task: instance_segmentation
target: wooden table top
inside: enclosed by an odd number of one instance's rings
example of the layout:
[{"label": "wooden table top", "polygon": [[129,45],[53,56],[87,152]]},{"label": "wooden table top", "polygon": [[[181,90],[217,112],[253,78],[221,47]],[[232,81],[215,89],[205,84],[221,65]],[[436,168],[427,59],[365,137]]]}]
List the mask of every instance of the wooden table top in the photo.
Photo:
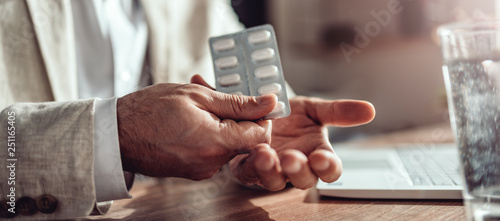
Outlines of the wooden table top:
[{"label": "wooden table top", "polygon": [[[271,192],[247,188],[231,181],[231,176],[227,170],[223,170],[212,178],[202,181],[193,181],[175,178],[170,178],[161,180],[147,179],[136,181],[131,191],[132,200],[117,200],[105,216],[94,216],[88,217],[82,220],[246,220],[427,220],[465,220],[465,210],[461,200],[385,200],[363,199],[345,199],[319,196],[316,189],[300,190],[291,187],[278,192]],[[353,142],[358,144],[392,142],[422,142],[426,140],[430,142],[450,142],[451,134],[447,126],[439,125],[416,130],[374,137],[365,140]]]}]

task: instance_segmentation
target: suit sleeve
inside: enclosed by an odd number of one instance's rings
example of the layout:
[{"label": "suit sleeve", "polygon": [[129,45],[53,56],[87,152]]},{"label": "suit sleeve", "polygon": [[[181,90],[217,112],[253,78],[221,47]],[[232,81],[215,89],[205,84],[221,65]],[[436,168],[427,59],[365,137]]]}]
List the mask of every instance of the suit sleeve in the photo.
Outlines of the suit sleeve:
[{"label": "suit sleeve", "polygon": [[[0,177],[2,205],[0,214],[5,217],[16,215],[10,220],[43,219],[50,220],[82,217],[90,214],[95,204],[95,194],[93,172],[93,155],[94,99],[68,102],[28,103],[19,103],[6,108],[1,112],[0,123],[0,144],[3,148],[0,152]],[[10,209],[16,211],[13,215]]]}]

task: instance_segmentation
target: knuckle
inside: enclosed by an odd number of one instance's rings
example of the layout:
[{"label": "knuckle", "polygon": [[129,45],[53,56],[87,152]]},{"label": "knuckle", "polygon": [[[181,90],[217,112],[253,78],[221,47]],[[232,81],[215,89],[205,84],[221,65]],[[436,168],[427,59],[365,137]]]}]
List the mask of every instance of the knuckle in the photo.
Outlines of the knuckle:
[{"label": "knuckle", "polygon": [[253,147],[259,144],[264,144],[262,143],[270,144],[271,142],[271,128],[269,127],[263,127],[259,126],[253,122],[240,122],[237,124],[245,128],[248,128],[242,136],[238,138],[241,145],[243,145],[246,147]]},{"label": "knuckle", "polygon": [[207,93],[205,92],[201,86],[193,84],[186,84],[178,86],[176,91],[177,93],[177,95],[181,95],[186,96],[193,100],[198,101],[208,97]]},{"label": "knuckle", "polygon": [[236,95],[227,95],[230,96],[229,98],[231,105],[230,105],[232,109],[233,113],[240,113],[244,111],[245,107],[246,99],[240,96]]}]

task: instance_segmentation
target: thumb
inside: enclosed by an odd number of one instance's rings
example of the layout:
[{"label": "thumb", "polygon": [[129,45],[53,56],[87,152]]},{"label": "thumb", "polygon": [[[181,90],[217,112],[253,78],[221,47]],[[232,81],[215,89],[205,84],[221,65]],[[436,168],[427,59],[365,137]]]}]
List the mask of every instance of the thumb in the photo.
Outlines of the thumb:
[{"label": "thumb", "polygon": [[[214,99],[215,102],[206,105],[210,112],[214,113],[220,118],[227,118],[235,120],[256,120],[261,118],[268,114],[273,110],[277,103],[277,99],[276,95],[266,95],[258,97],[243,96],[233,95],[222,95],[218,94],[218,95],[213,96],[220,99]],[[191,83],[200,85],[208,88],[212,90],[216,90],[208,84],[200,75],[196,74],[191,79]]]},{"label": "thumb", "polygon": [[306,109],[310,117],[317,122],[319,122],[324,125],[328,125],[341,127],[354,126],[360,125],[368,123],[374,119],[375,115],[375,110],[372,104],[368,102],[364,101],[356,100],[339,100],[331,101],[320,99],[315,99],[309,98],[307,105],[311,107]]},{"label": "thumb", "polygon": [[206,103],[206,107],[208,111],[216,115],[220,118],[224,119],[241,120],[257,120],[262,118],[268,114],[274,109],[277,104],[278,100],[277,96],[273,94],[265,95],[257,97],[238,95],[227,94],[218,92],[212,92],[215,94],[212,101]]}]

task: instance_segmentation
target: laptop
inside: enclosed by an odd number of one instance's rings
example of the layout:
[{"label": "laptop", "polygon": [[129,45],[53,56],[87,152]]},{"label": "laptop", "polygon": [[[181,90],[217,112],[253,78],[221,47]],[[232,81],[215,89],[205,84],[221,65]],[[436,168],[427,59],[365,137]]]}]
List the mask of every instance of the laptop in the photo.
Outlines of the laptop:
[{"label": "laptop", "polygon": [[462,193],[463,183],[459,168],[458,147],[454,144],[429,144],[417,143],[415,144],[395,144],[390,146],[368,147],[345,145],[335,146],[335,151],[342,160],[344,169],[341,177],[333,183],[326,183],[319,180],[316,187],[320,195],[325,196],[348,198],[405,199],[462,199]]}]

